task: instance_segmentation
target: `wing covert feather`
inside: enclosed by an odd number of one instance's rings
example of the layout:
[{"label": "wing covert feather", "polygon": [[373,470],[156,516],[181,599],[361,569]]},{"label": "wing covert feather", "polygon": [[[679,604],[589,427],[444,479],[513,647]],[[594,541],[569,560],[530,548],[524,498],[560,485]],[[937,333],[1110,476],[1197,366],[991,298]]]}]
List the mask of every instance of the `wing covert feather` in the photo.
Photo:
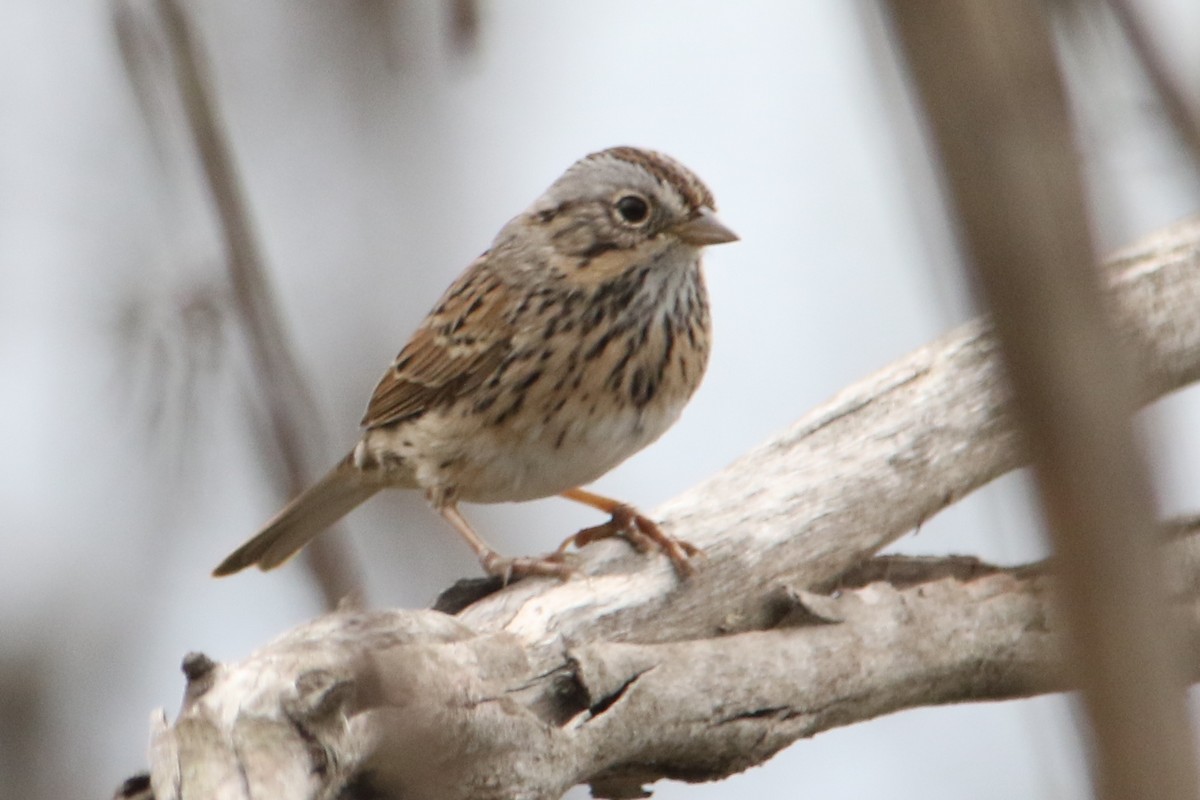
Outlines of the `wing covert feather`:
[{"label": "wing covert feather", "polygon": [[508,319],[509,303],[503,301],[512,290],[487,272],[486,252],[451,286],[396,358],[375,389],[362,422],[365,428],[377,428],[418,416],[437,406],[448,404],[483,383],[500,365],[512,350],[513,325]]}]

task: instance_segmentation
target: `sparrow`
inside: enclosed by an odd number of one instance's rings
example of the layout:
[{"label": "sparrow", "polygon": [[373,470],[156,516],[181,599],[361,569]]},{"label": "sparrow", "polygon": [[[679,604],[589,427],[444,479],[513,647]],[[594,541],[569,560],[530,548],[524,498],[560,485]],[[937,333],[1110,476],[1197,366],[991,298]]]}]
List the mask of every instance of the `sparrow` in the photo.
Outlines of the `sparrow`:
[{"label": "sparrow", "polygon": [[[686,577],[698,548],[667,535],[658,524],[629,505],[583,488],[661,436],[674,423],[702,380],[710,352],[710,312],[700,258],[703,248],[739,238],[717,218],[712,193],[696,175],[672,158],[651,150],[622,146],[593,153],[577,161],[528,208],[505,225],[491,244],[446,291],[389,367],[370,398],[357,444],[330,472],[298,496],[214,570],[220,577],[254,565],[265,571],[283,563],[328,526],[384,488],[418,489],[473,550],[487,573],[504,579],[531,574],[570,576],[566,549],[610,536],[623,536],[641,551],[660,549]],[[463,516],[459,503],[519,502],[555,495],[587,505],[610,515],[608,522],[577,532],[552,554],[539,557],[504,557],[491,548]]]}]

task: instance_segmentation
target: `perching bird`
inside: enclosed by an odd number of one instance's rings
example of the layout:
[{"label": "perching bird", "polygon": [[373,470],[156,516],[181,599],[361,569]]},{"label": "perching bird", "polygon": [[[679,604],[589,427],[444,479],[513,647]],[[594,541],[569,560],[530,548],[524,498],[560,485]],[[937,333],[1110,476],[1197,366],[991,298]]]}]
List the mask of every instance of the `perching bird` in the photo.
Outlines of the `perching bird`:
[{"label": "perching bird", "polygon": [[[673,424],[702,379],[710,349],[710,318],[701,264],[701,248],[738,239],[715,215],[712,193],[692,172],[664,154],[630,147],[616,147],[586,156],[570,167],[531,207],[504,226],[490,247],[449,288],[394,361],[370,398],[359,443],[326,476],[291,502],[255,536],[216,567],[218,577],[255,565],[265,570],[278,566],[331,524],[384,487],[421,488],[432,506],[462,535],[491,575],[570,574],[561,554],[572,541],[579,546],[603,536],[623,535],[643,551],[657,545],[685,575],[695,548],[665,534],[657,524],[628,505],[581,489],[657,439]],[[558,494],[613,515],[609,522],[571,536],[554,555],[532,558],[503,558],[476,533],[458,509],[459,501],[486,503],[530,500]]]}]

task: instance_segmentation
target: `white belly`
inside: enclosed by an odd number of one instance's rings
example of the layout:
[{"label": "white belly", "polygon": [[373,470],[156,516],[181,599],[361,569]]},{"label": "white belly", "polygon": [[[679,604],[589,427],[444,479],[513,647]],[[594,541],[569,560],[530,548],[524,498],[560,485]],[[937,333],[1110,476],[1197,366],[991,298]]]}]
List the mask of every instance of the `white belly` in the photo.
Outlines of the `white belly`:
[{"label": "white belly", "polygon": [[[640,411],[628,408],[603,415],[598,414],[520,428],[484,429],[455,441],[447,441],[441,436],[424,436],[418,423],[406,431],[422,455],[414,460],[416,483],[423,489],[449,490],[462,501],[485,503],[525,501],[554,495],[592,482],[658,438],[677,420],[683,403],[676,405],[655,404]],[[430,425],[430,432],[443,433],[450,425]]]}]

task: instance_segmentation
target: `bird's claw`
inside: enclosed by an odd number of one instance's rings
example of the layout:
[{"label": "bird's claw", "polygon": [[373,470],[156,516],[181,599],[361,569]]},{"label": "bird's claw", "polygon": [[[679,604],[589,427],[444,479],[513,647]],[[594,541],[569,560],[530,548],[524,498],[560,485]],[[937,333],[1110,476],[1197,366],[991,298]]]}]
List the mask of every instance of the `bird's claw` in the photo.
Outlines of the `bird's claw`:
[{"label": "bird's claw", "polygon": [[548,559],[561,559],[572,545],[578,548],[605,538],[618,537],[624,538],[637,550],[642,553],[659,550],[669,557],[677,573],[682,577],[689,577],[695,569],[690,560],[692,556],[703,555],[703,550],[687,541],[670,536],[653,520],[640,513],[631,506],[622,505],[614,509],[608,522],[586,528],[567,538]]},{"label": "bird's claw", "polygon": [[561,554],[557,552],[546,557],[505,557],[495,552],[486,553],[481,559],[482,566],[487,574],[500,578],[503,585],[507,585],[512,579],[535,575],[552,576],[565,580],[577,573],[573,567],[567,564]]}]

